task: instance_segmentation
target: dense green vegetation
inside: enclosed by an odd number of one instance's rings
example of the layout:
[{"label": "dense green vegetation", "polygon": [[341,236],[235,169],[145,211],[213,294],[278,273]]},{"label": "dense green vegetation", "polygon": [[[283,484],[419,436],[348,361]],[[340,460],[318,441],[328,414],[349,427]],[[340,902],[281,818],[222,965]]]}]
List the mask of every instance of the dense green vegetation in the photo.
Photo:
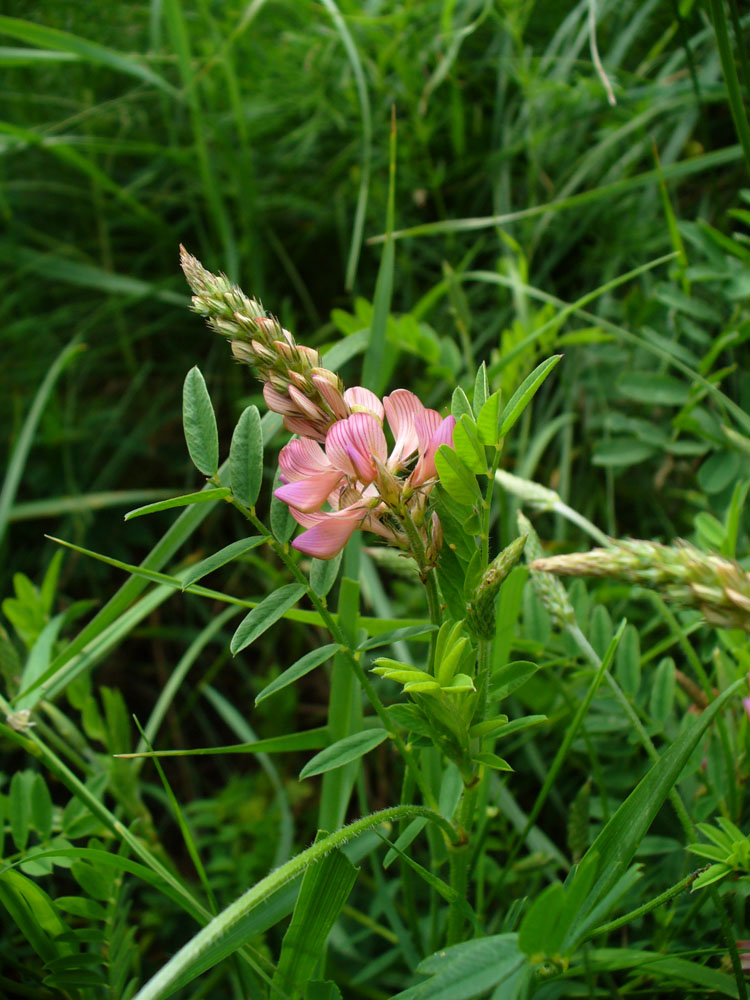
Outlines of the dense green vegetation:
[{"label": "dense green vegetation", "polygon": [[[7,462],[0,498],[0,655],[3,757],[0,791],[0,996],[131,1000],[209,918],[311,844],[317,834],[402,803],[423,803],[390,739],[321,778],[298,776],[315,752],[378,722],[341,654],[255,704],[261,691],[291,665],[333,640],[311,595],[234,657],[229,642],[248,606],[295,585],[287,549],[276,541],[244,546],[189,593],[175,585],[197,562],[251,534],[241,508],[217,501],[122,521],[130,509],[204,487],[185,446],[181,388],[189,369],[200,367],[216,414],[222,463],[245,408],[266,412],[260,384],[190,309],[178,246],[242,286],[352,385],[367,384],[379,397],[402,386],[445,414],[459,385],[473,402],[478,366],[504,404],[548,356],[563,355],[503,439],[498,469],[556,491],[542,500],[508,478],[493,492],[489,558],[518,537],[518,509],[530,516],[547,555],[587,549],[605,536],[687,541],[748,567],[747,466],[750,449],[750,168],[748,16],[736,0],[559,3],[476,0],[390,4],[295,0],[220,3],[82,4],[13,2],[0,19],[1,393]],[[643,586],[587,579],[566,585],[576,621],[566,628],[518,566],[501,591],[490,694],[512,720],[543,714],[546,722],[512,732],[498,750],[514,771],[483,769],[467,870],[469,911],[455,904],[462,882],[439,826],[431,824],[397,857],[372,829],[307,869],[291,925],[299,879],[244,916],[242,934],[174,997],[337,997],[334,986],[304,993],[304,978],[336,983],[342,997],[743,997],[748,882],[748,715],[737,683],[750,669],[745,631],[718,627]],[[426,619],[427,603],[412,566],[366,536],[348,550],[327,599],[357,641]],[[613,880],[586,933],[553,927],[565,878],[594,842]],[[459,769],[422,738],[420,774],[448,820],[462,792]],[[270,503],[279,450],[289,435],[266,416],[264,478],[254,511],[285,542],[280,508]],[[263,752],[123,761],[113,753],[215,747],[273,738]],[[688,878],[703,862],[686,845],[713,840],[728,877],[691,893]],[[427,635],[404,635],[369,655],[424,661]],[[630,803],[620,859],[602,831],[624,801]],[[502,688],[506,663],[532,663],[525,685]],[[446,971],[433,953],[460,940],[468,950]],[[386,705],[408,701],[392,681],[374,679]],[[307,946],[322,951],[330,928],[325,962],[294,965]],[[514,978],[467,981],[467,972],[508,968]],[[413,816],[376,828],[393,843]],[[329,910],[308,915],[318,895]],[[662,767],[640,786],[654,758]]]}]

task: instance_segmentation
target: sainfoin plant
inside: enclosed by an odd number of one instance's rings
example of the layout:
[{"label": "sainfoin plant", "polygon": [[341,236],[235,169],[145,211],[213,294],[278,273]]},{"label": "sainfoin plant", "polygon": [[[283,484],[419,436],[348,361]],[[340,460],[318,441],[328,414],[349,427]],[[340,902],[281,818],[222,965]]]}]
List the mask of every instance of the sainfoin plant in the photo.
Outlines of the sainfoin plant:
[{"label": "sainfoin plant", "polygon": [[[257,740],[243,719],[252,709],[242,704],[223,708],[248,741],[231,746],[152,749],[155,726],[147,725],[132,752],[118,752],[113,766],[134,770],[151,758],[202,886],[192,889],[139,831],[121,822],[32,729],[39,700],[63,681],[53,667],[31,679],[5,711],[11,737],[35,755],[85,804],[96,825],[122,844],[122,868],[183,909],[193,922],[181,945],[146,982],[115,976],[120,997],[154,1000],[182,992],[201,976],[235,962],[234,996],[334,1000],[355,993],[398,1000],[588,996],[595,980],[617,997],[614,973],[626,975],[649,997],[684,995],[685,990],[745,997],[743,928],[726,890],[733,882],[745,889],[750,857],[745,833],[721,809],[708,778],[699,823],[685,804],[681,783],[718,766],[730,781],[741,773],[731,757],[747,733],[744,632],[750,631],[750,583],[736,561],[688,545],[610,539],[551,491],[501,468],[503,442],[562,358],[553,355],[528,374],[505,402],[481,364],[470,394],[458,386],[443,410],[427,406],[405,386],[380,396],[368,385],[347,386],[318,351],[303,345],[256,301],[183,250],[182,266],[193,293],[193,309],[230,343],[232,356],[261,379],[265,416],[252,404],[240,415],[223,465],[216,417],[207,384],[198,366],[188,371],[183,388],[183,423],[189,456],[206,483],[201,489],[131,511],[125,519],[222,500],[241,514],[250,533],[174,575],[108,560],[138,578],[249,609],[231,638],[231,654],[245,654],[284,619],[316,631],[307,652],[267,684],[255,701],[265,703],[315,671],[327,674],[330,691],[327,725]],[[320,777],[317,837],[296,854],[287,843],[270,869],[223,909],[217,903],[189,818],[177,804],[159,758],[177,754],[272,754],[276,751],[312,752],[298,775],[303,782]],[[655,669],[644,704],[637,631],[624,619],[614,628],[602,604],[585,631],[586,590],[566,589],[558,575],[607,577],[646,588],[728,632],[717,690],[693,653],[697,682],[678,672],[668,656]],[[551,721],[545,711],[561,651],[575,664],[582,697],[563,717],[563,733],[532,796],[515,781],[514,763]],[[409,618],[366,617],[358,612],[361,544],[411,582]],[[717,926],[724,964],[709,964],[702,955],[649,947],[642,923],[688,919],[704,905]],[[274,566],[276,585],[257,603],[198,586],[206,575],[252,553]],[[53,843],[50,825],[41,844],[23,857],[23,867],[73,861],[81,887],[100,891],[89,871],[111,857],[96,839],[83,848],[72,847],[74,823]],[[566,857],[535,824],[546,804],[558,796],[572,755],[590,754],[591,775],[570,804]],[[519,504],[569,517],[600,543],[591,553],[548,556]],[[592,738],[597,724],[618,734],[624,754],[638,747],[650,763],[628,784],[608,793]],[[389,948],[344,949],[341,962],[325,962],[342,916],[353,918]],[[669,885],[656,884],[648,860],[661,837],[650,832],[669,810],[683,841],[670,840]],[[377,765],[387,772],[387,798],[370,810],[364,775]],[[9,869],[0,898],[9,907],[31,891],[26,876]],[[659,731],[671,717],[678,682],[693,704],[663,743]],[[365,859],[375,874],[357,889],[376,900],[367,915],[350,902]],[[270,469],[264,458],[272,430],[282,424],[289,436]],[[55,956],[49,984],[57,985],[80,953]],[[120,771],[136,815],[145,823],[137,793]],[[68,941],[49,909],[47,934]],[[90,917],[96,907],[67,902],[71,914]],[[40,794],[33,774],[16,794]],[[107,715],[128,734],[113,698]],[[283,934],[260,938],[291,914]],[[75,996],[98,996],[93,978]],[[714,863],[696,871],[691,854]],[[737,818],[742,797],[726,797]],[[136,930],[122,926],[121,941],[133,940]],[[510,638],[521,615],[525,636]],[[511,658],[519,643],[529,659]]]}]

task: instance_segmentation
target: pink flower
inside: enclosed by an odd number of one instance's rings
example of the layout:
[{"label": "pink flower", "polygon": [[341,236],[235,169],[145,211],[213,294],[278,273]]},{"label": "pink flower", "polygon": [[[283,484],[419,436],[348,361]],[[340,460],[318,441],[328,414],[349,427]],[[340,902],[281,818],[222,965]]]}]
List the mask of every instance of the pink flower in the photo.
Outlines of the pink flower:
[{"label": "pink flower", "polygon": [[[405,390],[397,390],[381,402],[372,392],[360,386],[344,392],[345,402],[353,412],[332,424],[325,436],[325,449],[309,438],[293,440],[281,450],[279,461],[283,484],[274,494],[289,506],[294,517],[306,530],[292,543],[298,550],[321,559],[332,558],[340,551],[358,527],[373,531],[395,544],[405,546],[405,536],[383,518],[390,512],[398,514],[398,506],[402,499],[414,509],[423,509],[429,488],[437,477],[434,458],[438,447],[443,443],[452,445],[454,417],[442,419],[436,411],[426,409],[415,395]],[[394,444],[390,454],[382,424],[384,415],[394,436]],[[417,453],[417,461],[410,475],[404,479],[396,479]],[[327,500],[331,510],[320,510]]]}]

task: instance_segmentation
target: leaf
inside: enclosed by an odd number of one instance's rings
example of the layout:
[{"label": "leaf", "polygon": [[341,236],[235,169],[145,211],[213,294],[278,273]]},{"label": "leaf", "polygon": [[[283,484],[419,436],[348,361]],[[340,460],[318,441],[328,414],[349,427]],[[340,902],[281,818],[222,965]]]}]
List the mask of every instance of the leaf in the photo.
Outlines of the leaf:
[{"label": "leaf", "polygon": [[183,424],[186,441],[191,460],[198,470],[208,477],[215,476],[218,470],[219,460],[219,449],[217,425],[213,408],[203,375],[197,367],[193,367],[186,376],[183,387]]},{"label": "leaf", "polygon": [[407,626],[373,636],[358,645],[358,649],[363,651],[425,635],[437,630],[437,626],[426,622],[424,625],[419,625]]},{"label": "leaf", "polygon": [[255,700],[256,706],[273,694],[298,680],[331,658],[339,648],[335,642],[311,651],[302,657],[286,670],[267,685],[258,695]]},{"label": "leaf", "polygon": [[488,398],[480,410],[476,421],[479,438],[486,446],[496,447],[501,439],[499,434],[500,424],[500,410],[501,394],[498,390]]},{"label": "leaf", "polygon": [[555,882],[537,895],[524,917],[519,931],[518,944],[521,951],[530,956],[554,956],[559,950],[562,939],[558,930],[561,916],[565,906],[565,889],[561,882]]},{"label": "leaf", "polygon": [[332,588],[337,578],[343,555],[343,550],[331,559],[325,560],[313,558],[309,575],[311,588],[317,596],[324,597]]},{"label": "leaf", "polygon": [[640,639],[638,629],[629,623],[626,627],[616,653],[615,663],[618,682],[625,693],[632,697],[636,695],[639,689],[641,680],[640,651]]},{"label": "leaf", "polygon": [[266,540],[265,536],[253,536],[231,543],[189,568],[182,577],[182,587],[183,591],[188,587],[216,569],[232,561],[247,552],[263,544]]},{"label": "leaf", "polygon": [[54,939],[69,930],[59,916],[52,900],[42,888],[15,870],[6,870],[0,874],[0,903],[17,925],[31,946],[45,962],[52,961],[61,954],[71,952],[70,946],[58,945]]},{"label": "leaf", "polygon": [[396,995],[392,1000],[468,1000],[488,996],[490,990],[497,989],[495,996],[504,1000],[514,1000],[522,994],[532,970],[518,947],[518,935],[507,933],[474,939],[439,951],[422,961],[417,968],[418,973],[432,977]]},{"label": "leaf", "polygon": [[644,461],[658,453],[656,448],[636,438],[624,437],[613,437],[608,440],[598,441],[594,447],[592,461],[594,465],[614,468],[634,465]]},{"label": "leaf", "polygon": [[618,381],[617,386],[619,393],[626,398],[652,406],[681,406],[688,401],[690,390],[689,384],[673,376],[662,373],[654,372],[637,371],[624,373]]},{"label": "leaf", "polygon": [[231,651],[234,656],[253,642],[290,609],[294,606],[307,589],[304,584],[288,584],[283,586],[269,595],[243,619],[234,634],[230,644]]},{"label": "leaf", "polygon": [[179,92],[163,78],[131,57],[120,52],[103,46],[76,35],[58,29],[12,17],[0,16],[0,32],[38,47],[72,54],[90,63],[102,65],[110,69],[130,75],[173,96],[178,96]]},{"label": "leaf", "polygon": [[474,473],[484,474],[488,472],[485,452],[484,448],[477,435],[476,425],[468,415],[463,414],[455,426],[453,433],[453,444],[454,450],[463,463]]},{"label": "leaf", "polygon": [[19,851],[23,852],[28,841],[31,818],[30,796],[35,776],[34,772],[26,770],[24,771],[16,771],[11,780],[8,805],[11,836],[16,847]]},{"label": "leaf", "polygon": [[250,405],[243,411],[233,433],[229,457],[229,480],[232,491],[237,500],[247,508],[253,508],[257,500],[263,480],[263,437],[259,412],[256,406]]},{"label": "leaf", "polygon": [[30,819],[41,840],[46,840],[51,836],[53,817],[53,806],[50,793],[43,776],[37,772],[31,784],[29,801]]},{"label": "leaf", "polygon": [[327,747],[311,759],[302,769],[299,776],[302,779],[320,774],[340,767],[365,755],[387,739],[389,734],[386,730],[379,729],[375,730],[370,729],[358,732],[346,737]]},{"label": "leaf", "polygon": [[485,361],[479,365],[475,379],[472,402],[472,409],[474,413],[479,414],[487,399],[489,394],[489,386]]},{"label": "leaf", "polygon": [[499,438],[505,437],[523,412],[548,375],[561,359],[563,355],[555,355],[541,363],[523,382],[510,399],[503,411],[500,423]]},{"label": "leaf", "polygon": [[459,421],[461,416],[465,414],[472,420],[474,416],[471,405],[463,389],[458,385],[452,394],[451,407],[451,413],[457,422]]},{"label": "leaf", "polygon": [[442,484],[448,495],[461,504],[470,506],[481,501],[482,497],[475,477],[457,455],[454,449],[445,444],[440,446],[435,457],[436,467]]},{"label": "leaf", "polygon": [[472,760],[477,763],[499,771],[513,771],[512,766],[507,763],[504,759],[493,753],[487,752],[483,752],[472,755]]},{"label": "leaf", "polygon": [[675,691],[675,665],[672,657],[665,657],[660,662],[654,673],[649,704],[649,712],[654,722],[663,725],[672,710]]},{"label": "leaf", "polygon": [[[311,978],[325,951],[326,940],[355,883],[358,871],[341,851],[336,850],[305,871],[291,921],[283,938],[280,956],[271,987],[272,994],[277,990],[296,997]],[[322,831],[318,831],[316,843],[328,835]]]},{"label": "leaf", "polygon": [[492,680],[491,699],[494,701],[503,699],[525,684],[539,669],[539,665],[530,661],[518,660],[507,664],[495,673]]},{"label": "leaf", "polygon": [[124,521],[168,509],[206,503],[226,498],[231,495],[231,491],[225,487],[207,489],[161,501],[134,509],[125,514]]},{"label": "leaf", "polygon": [[270,525],[275,538],[282,543],[288,542],[295,530],[297,524],[287,505],[275,496],[275,490],[281,486],[280,472],[278,468],[274,479],[270,510]]}]

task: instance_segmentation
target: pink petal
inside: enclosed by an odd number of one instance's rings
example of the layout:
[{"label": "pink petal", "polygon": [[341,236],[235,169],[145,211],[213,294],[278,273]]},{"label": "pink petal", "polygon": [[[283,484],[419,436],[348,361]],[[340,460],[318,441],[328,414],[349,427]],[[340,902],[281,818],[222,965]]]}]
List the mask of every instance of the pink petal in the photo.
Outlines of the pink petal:
[{"label": "pink petal", "polygon": [[365,411],[369,411],[382,424],[384,413],[384,409],[383,405],[377,396],[369,390],[363,387],[353,387],[346,390],[344,394],[344,398],[347,403],[352,409],[361,408]]},{"label": "pink petal", "polygon": [[349,415],[350,411],[345,399],[339,390],[324,377],[319,375],[312,375],[311,380],[323,398],[330,408],[336,419],[344,419]]},{"label": "pink petal", "polygon": [[[448,416],[437,425],[433,430],[426,448],[423,453],[420,445],[420,458],[410,477],[411,486],[418,486],[432,479],[437,478],[437,472],[435,464],[435,455],[439,447],[443,444],[453,447],[453,432],[456,422],[453,416]],[[420,428],[422,434],[426,435],[433,418],[428,418]]]},{"label": "pink petal", "polygon": [[302,438],[309,438],[321,442],[325,441],[325,433],[320,430],[318,426],[310,421],[297,417],[285,416],[283,422],[284,426],[290,433],[298,435]]},{"label": "pink petal", "polygon": [[269,382],[264,384],[262,392],[267,406],[271,411],[284,415],[289,415],[297,413],[298,409],[289,398],[276,390]]},{"label": "pink petal", "polygon": [[332,470],[294,482],[282,486],[276,490],[274,495],[290,507],[303,511],[309,512],[318,510],[342,478],[341,473],[336,470]]},{"label": "pink petal", "polygon": [[321,473],[333,471],[333,467],[324,452],[320,445],[308,439],[299,439],[291,441],[281,449],[279,456],[279,464],[281,471],[287,482],[295,482]]},{"label": "pink petal", "polygon": [[392,470],[404,464],[418,448],[418,439],[415,427],[416,416],[424,410],[424,406],[415,394],[403,389],[397,389],[383,400],[385,412],[387,419],[395,440],[394,447],[388,460],[388,465]]},{"label": "pink petal", "polygon": [[301,390],[291,384],[287,387],[290,398],[297,404],[297,412],[301,411],[304,414],[314,420],[325,419],[325,416],[318,406],[309,400]]},{"label": "pink petal", "polygon": [[292,543],[293,547],[307,555],[320,559],[329,559],[334,557],[345,545],[363,518],[365,513],[357,507],[352,507],[340,512],[326,514],[322,513],[318,515],[319,520],[317,524],[297,537]]},{"label": "pink petal", "polygon": [[346,419],[335,423],[328,431],[326,438],[326,454],[334,467],[366,484],[373,482],[377,474],[377,468],[373,460],[374,456],[381,462],[386,462],[387,446],[384,433],[377,419],[369,413],[357,412]]}]

